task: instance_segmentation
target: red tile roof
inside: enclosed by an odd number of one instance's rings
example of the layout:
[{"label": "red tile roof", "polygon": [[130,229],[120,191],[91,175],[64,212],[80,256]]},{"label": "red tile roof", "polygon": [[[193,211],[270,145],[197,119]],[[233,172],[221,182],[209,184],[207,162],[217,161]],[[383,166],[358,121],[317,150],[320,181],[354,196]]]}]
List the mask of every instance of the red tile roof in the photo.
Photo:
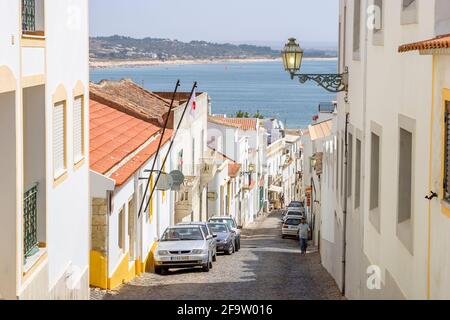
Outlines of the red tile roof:
[{"label": "red tile roof", "polygon": [[238,128],[245,131],[249,131],[251,130],[256,131],[257,127],[257,122],[258,122],[256,118],[227,118],[220,116],[210,116],[208,120],[214,123],[221,125],[229,126],[231,127]]},{"label": "red tile roof", "polygon": [[398,50],[400,52],[406,52],[420,50],[444,49],[450,48],[450,34],[439,36],[438,37],[431,39],[423,41],[407,44],[400,46]]},{"label": "red tile roof", "polygon": [[240,170],[241,166],[241,165],[234,162],[233,162],[228,165],[228,169],[229,177],[236,178]]},{"label": "red tile roof", "polygon": [[[153,156],[156,151],[159,140],[161,128],[142,120],[108,106],[92,100],[90,102],[90,169],[101,174],[106,174],[112,170],[116,166],[147,142],[151,137],[155,136],[155,140],[146,147],[130,160],[114,171],[111,177],[116,180],[116,184],[120,185],[128,179],[133,173],[137,171],[142,164]],[[167,142],[172,134],[172,130],[168,130],[163,140]]]},{"label": "red tile roof", "polygon": [[90,97],[91,99],[140,119],[151,122],[158,126],[163,126],[165,117],[167,116],[170,106],[170,102],[167,100],[139,86],[130,80],[126,79],[118,81],[112,81],[104,80],[97,84],[91,83],[90,86]]}]

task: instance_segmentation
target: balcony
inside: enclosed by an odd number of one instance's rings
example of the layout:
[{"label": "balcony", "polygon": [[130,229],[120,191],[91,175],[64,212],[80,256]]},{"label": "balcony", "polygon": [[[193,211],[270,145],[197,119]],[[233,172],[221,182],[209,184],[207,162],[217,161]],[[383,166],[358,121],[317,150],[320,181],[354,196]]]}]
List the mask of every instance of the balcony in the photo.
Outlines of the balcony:
[{"label": "balcony", "polygon": [[31,37],[45,37],[45,21],[44,4],[44,0],[22,0],[22,32],[24,36]]},{"label": "balcony", "polygon": [[201,183],[202,185],[206,185],[212,181],[213,180],[216,173],[218,167],[213,158],[204,158],[206,159],[202,159],[202,164],[199,165],[199,169],[201,178]]},{"label": "balcony", "polygon": [[37,184],[24,193],[24,233],[24,261],[26,265],[28,259],[33,256],[39,252],[38,232],[37,228],[38,222],[37,214],[38,216],[38,206],[37,202],[38,192],[38,188]]}]

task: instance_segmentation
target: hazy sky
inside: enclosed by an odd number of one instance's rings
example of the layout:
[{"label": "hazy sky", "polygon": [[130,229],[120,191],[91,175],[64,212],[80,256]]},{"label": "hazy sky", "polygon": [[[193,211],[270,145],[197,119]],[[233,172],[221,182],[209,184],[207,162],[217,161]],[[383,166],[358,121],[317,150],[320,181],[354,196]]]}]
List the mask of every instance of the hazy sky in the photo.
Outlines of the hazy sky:
[{"label": "hazy sky", "polygon": [[267,42],[285,42],[288,37],[294,36],[305,42],[337,42],[338,30],[338,0],[90,0],[90,20],[91,36],[118,34],[140,38],[145,37],[157,37],[175,39],[182,41],[201,40],[223,42],[243,42],[248,41]]}]

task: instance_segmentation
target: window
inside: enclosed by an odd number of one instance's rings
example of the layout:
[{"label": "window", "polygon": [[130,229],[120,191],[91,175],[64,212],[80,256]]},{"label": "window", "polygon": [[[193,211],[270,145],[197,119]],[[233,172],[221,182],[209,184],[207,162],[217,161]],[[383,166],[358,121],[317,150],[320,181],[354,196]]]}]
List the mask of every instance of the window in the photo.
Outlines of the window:
[{"label": "window", "polygon": [[135,255],[134,244],[134,231],[135,211],[135,198],[133,194],[133,197],[129,200],[128,205],[128,235],[130,251],[130,255],[129,257],[131,261],[134,257]]},{"label": "window", "polygon": [[[154,208],[154,203],[153,203],[155,192],[154,193],[151,198],[148,202],[148,220],[151,224],[153,220]],[[150,197],[151,191],[154,187],[154,177],[152,173],[150,176],[149,191],[149,195],[146,197],[148,198]]]},{"label": "window", "polygon": [[438,35],[442,35],[450,33],[450,1],[446,0],[436,0],[435,3],[435,34]]},{"label": "window", "polygon": [[65,102],[61,102],[54,105],[53,112],[53,154],[54,178],[55,180],[59,178],[66,173],[66,169],[66,137],[65,126],[66,120],[65,107]]},{"label": "window", "polygon": [[44,36],[45,26],[45,17],[44,0],[22,0],[22,31],[24,35],[40,36]]},{"label": "window", "polygon": [[373,132],[371,135],[371,171],[370,194],[370,210],[378,209],[379,205],[379,193],[380,179],[379,175],[380,167],[380,137]]},{"label": "window", "polygon": [[411,219],[412,211],[412,164],[413,166],[412,157],[413,137],[412,133],[400,127],[399,140],[400,138],[399,149],[399,167],[398,176],[399,180],[398,185],[398,223],[402,223]]},{"label": "window", "polygon": [[340,170],[341,174],[340,181],[340,193],[342,201],[342,203],[345,196],[344,190],[345,184],[344,186],[345,178],[344,158],[345,156],[345,139],[344,136],[341,142],[341,156],[342,158],[340,162]]},{"label": "window", "polygon": [[348,148],[347,177],[347,197],[351,197],[352,193],[352,189],[353,183],[352,185],[353,173],[353,135],[349,133],[348,136]]},{"label": "window", "polygon": [[361,0],[355,0],[354,3],[354,8],[353,29],[353,46],[354,60],[359,60],[360,45],[361,27]]},{"label": "window", "polygon": [[83,120],[84,116],[83,103],[83,97],[81,96],[75,98],[73,107],[74,111],[73,125],[74,143],[74,163],[77,164],[83,159],[84,155],[84,135]]},{"label": "window", "polygon": [[447,201],[450,201],[450,101],[446,101],[446,105],[445,128],[445,163],[445,167],[444,188],[444,196]]},{"label": "window", "polygon": [[118,218],[118,224],[119,228],[118,233],[118,245],[120,249],[121,249],[123,253],[125,250],[125,215],[124,208],[122,208],[119,213]]},{"label": "window", "polygon": [[338,136],[337,141],[337,145],[336,149],[337,151],[336,155],[337,159],[336,164],[336,186],[335,184],[336,195],[338,194],[339,180],[339,173],[340,155],[340,141]]},{"label": "window", "polygon": [[413,176],[414,168],[414,154],[415,150],[414,145],[414,138],[415,134],[416,120],[407,117],[399,114],[399,140],[398,175],[397,216],[397,236],[399,240],[411,254],[414,254],[414,234],[413,230],[414,194],[414,189],[415,189]]},{"label": "window", "polygon": [[373,14],[374,18],[373,39],[373,45],[378,46],[383,46],[384,44],[384,31],[383,33],[384,25],[384,21],[383,12],[384,8],[383,4],[383,0],[374,0],[374,10]]},{"label": "window", "polygon": [[361,202],[361,172],[362,150],[362,145],[361,140],[357,139],[356,140],[356,157],[355,162],[356,160],[355,167],[355,209],[356,209],[360,208]]},{"label": "window", "polygon": [[409,24],[417,23],[418,22],[418,18],[417,1],[415,0],[403,0],[402,3],[401,23],[404,25]]}]

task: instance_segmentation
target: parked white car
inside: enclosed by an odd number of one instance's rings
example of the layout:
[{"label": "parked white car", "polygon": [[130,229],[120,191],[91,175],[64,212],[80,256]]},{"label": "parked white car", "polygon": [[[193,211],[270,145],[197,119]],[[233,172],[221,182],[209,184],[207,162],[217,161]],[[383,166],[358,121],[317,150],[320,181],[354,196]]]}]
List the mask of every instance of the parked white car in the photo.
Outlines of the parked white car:
[{"label": "parked white car", "polygon": [[304,218],[306,218],[306,215],[304,209],[300,209],[302,210],[294,210],[287,211],[287,213],[282,217],[282,221],[284,222],[289,218],[293,216],[300,216]]},{"label": "parked white car", "polygon": [[196,225],[184,225],[182,226],[176,226],[167,228],[160,240],[158,241],[154,256],[155,264],[155,273],[159,274],[164,273],[170,269],[202,267],[204,272],[208,272],[212,266],[213,254],[209,247],[209,236],[205,235],[200,226]]},{"label": "parked white car", "polygon": [[283,239],[287,237],[294,237],[298,238],[299,236],[299,226],[301,223],[303,216],[289,216],[284,222],[282,226],[282,237]]}]

